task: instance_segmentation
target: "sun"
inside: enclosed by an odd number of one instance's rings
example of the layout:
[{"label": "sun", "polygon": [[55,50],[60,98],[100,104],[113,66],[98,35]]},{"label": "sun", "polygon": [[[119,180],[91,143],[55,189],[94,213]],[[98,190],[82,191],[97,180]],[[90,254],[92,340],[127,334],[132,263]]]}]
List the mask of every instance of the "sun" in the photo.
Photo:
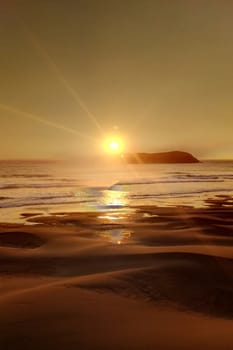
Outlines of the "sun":
[{"label": "sun", "polygon": [[106,152],[113,154],[121,154],[123,150],[123,141],[119,137],[117,138],[110,138],[106,140],[105,140],[104,144],[104,148]]},{"label": "sun", "polygon": [[109,145],[108,145],[111,150],[114,151],[118,151],[120,147],[120,145],[118,141],[112,140],[114,141],[110,141]]}]

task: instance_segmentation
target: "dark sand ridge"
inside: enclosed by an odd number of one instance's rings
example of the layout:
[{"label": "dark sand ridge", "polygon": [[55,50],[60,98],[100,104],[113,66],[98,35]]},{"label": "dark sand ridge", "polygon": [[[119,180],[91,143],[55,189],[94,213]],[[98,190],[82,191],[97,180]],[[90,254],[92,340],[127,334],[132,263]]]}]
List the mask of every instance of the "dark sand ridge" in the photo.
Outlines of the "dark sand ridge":
[{"label": "dark sand ridge", "polygon": [[2,349],[71,349],[155,349],[202,349],[206,348],[217,349],[231,349],[232,341],[232,321],[214,317],[206,317],[190,312],[181,311],[161,305],[148,303],[141,298],[130,298],[106,291],[102,293],[64,284],[60,285],[51,285],[39,288],[6,298],[0,304],[1,313],[0,318],[1,333],[0,338],[0,344]]},{"label": "dark sand ridge", "polygon": [[0,246],[5,246],[23,248],[36,248],[40,246],[44,243],[43,239],[42,239],[34,234],[25,232],[15,231],[17,232],[12,232],[0,233]]},{"label": "dark sand ridge", "polygon": [[186,253],[159,253],[154,258],[153,267],[123,272],[112,274],[110,279],[104,275],[100,278],[94,279],[87,278],[88,281],[69,285],[74,286],[97,290],[96,291],[100,292],[106,291],[134,298],[140,297],[147,301],[162,305],[168,305],[172,307],[200,312],[204,314],[233,319],[233,261],[230,259],[217,258],[206,255]]},{"label": "dark sand ridge", "polygon": [[[119,220],[112,220],[99,213],[72,213],[45,217],[29,218],[30,222],[35,221],[37,225],[13,225],[1,224],[0,237],[10,236],[6,247],[6,237],[0,244],[0,349],[110,349],[195,349],[199,348],[224,349],[231,349],[233,338],[233,250],[232,246],[233,232],[233,207],[224,208],[216,206],[204,209],[178,208],[158,208],[154,207],[136,208]],[[30,239],[40,242],[35,248]],[[120,233],[116,240],[114,236],[115,232]],[[124,232],[132,234],[124,238]],[[114,244],[119,238],[122,244]]]}]

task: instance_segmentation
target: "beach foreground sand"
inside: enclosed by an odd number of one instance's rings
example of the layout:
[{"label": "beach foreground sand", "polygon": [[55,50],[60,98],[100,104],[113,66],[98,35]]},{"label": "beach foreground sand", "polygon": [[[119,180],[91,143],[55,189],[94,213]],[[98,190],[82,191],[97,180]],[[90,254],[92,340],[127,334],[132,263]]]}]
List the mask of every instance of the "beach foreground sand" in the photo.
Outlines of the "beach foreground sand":
[{"label": "beach foreground sand", "polygon": [[0,348],[5,349],[161,349],[232,349],[233,335],[233,208],[230,204],[225,206],[223,201],[219,201],[204,209],[197,209],[185,207],[170,208],[146,207],[131,208],[125,212],[55,213],[50,216],[32,216],[28,213],[23,213],[30,225],[1,223],[0,231]]}]

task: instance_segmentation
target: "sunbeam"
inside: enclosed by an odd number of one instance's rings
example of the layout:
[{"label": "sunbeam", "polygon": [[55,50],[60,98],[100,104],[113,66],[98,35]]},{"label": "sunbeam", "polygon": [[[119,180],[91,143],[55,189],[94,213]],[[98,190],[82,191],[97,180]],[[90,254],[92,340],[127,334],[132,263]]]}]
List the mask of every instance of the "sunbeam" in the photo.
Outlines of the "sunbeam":
[{"label": "sunbeam", "polygon": [[83,101],[77,91],[73,88],[69,82],[64,76],[60,69],[53,59],[51,57],[47,50],[43,47],[38,39],[25,22],[21,17],[17,16],[18,21],[19,20],[31,42],[35,49],[40,55],[56,76],[57,78],[66,90],[68,91],[75,101],[81,108],[86,114],[89,119],[91,120],[101,133],[103,135],[103,131],[95,116],[94,115]]},{"label": "sunbeam", "polygon": [[10,106],[3,104],[0,103],[0,109],[10,113],[16,114],[17,115],[23,117],[42,123],[51,127],[56,128],[75,135],[80,137],[84,139],[86,139],[97,142],[98,140],[87,135],[85,135],[76,130],[51,121],[47,119],[41,117],[27,112],[22,111],[11,106]]}]

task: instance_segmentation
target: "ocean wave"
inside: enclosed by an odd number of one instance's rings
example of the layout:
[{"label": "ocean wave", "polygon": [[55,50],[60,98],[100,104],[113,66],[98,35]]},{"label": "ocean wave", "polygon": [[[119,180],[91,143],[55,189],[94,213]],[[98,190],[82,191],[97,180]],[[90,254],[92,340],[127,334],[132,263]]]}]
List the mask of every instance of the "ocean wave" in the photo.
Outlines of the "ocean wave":
[{"label": "ocean wave", "polygon": [[211,190],[201,190],[185,192],[181,192],[165,193],[161,193],[143,194],[133,194],[129,195],[129,198],[132,199],[145,199],[149,198],[166,197],[189,197],[198,194],[198,195],[208,193],[216,193],[229,192],[229,189],[213,189]]},{"label": "ocean wave", "polygon": [[0,196],[0,200],[5,200],[12,199],[12,197]]},{"label": "ocean wave", "polygon": [[176,178],[181,179],[191,178],[192,179],[233,179],[233,174],[228,174],[224,173],[226,174],[207,174],[209,175],[201,174],[178,174],[178,176],[176,176]]},{"label": "ocean wave", "polygon": [[216,183],[223,182],[231,180],[233,180],[233,174],[207,174],[209,175],[201,174],[187,174],[179,172],[175,172],[177,173],[172,173],[176,176],[163,176],[156,178],[143,178],[135,180],[121,180],[113,184],[111,187],[113,189],[118,186],[123,186],[128,185],[126,186],[139,185],[162,184],[183,183],[207,183],[205,182],[212,183]]},{"label": "ocean wave", "polygon": [[49,195],[44,195],[40,196],[40,195],[34,197],[30,197],[29,199],[38,200],[38,199],[43,200],[51,200],[56,199],[69,198],[76,197],[75,194],[65,194],[55,195],[51,195],[47,194]]},{"label": "ocean wave", "polygon": [[182,172],[170,172],[166,174],[172,175],[176,175],[175,176],[171,176],[179,179],[186,178],[196,178],[203,179],[201,178],[214,179],[233,179],[233,174],[231,173],[223,173],[207,174],[209,175],[203,174],[194,174]]},{"label": "ocean wave", "polygon": [[47,174],[22,174],[24,173],[20,174],[21,173],[17,174],[2,174],[1,173],[0,178],[52,178],[52,176]]},{"label": "ocean wave", "polygon": [[0,205],[0,209],[9,208],[25,207],[30,206],[36,206],[36,207],[40,205],[60,205],[73,204],[90,203],[94,201],[90,200],[77,200],[77,198],[75,198],[72,200],[64,200],[64,198],[59,198],[59,200],[54,201],[54,197],[52,201],[48,201],[40,198],[35,200],[32,199],[27,201],[21,199],[17,201],[13,201],[5,203],[1,203]]},{"label": "ocean wave", "polygon": [[59,183],[53,183],[49,182],[51,183],[41,183],[21,184],[17,183],[9,184],[0,184],[0,190],[11,189],[21,189],[40,188],[64,188],[77,187],[80,185],[76,183],[72,183],[68,182],[67,185],[65,182]]},{"label": "ocean wave", "polygon": [[182,183],[207,183],[205,182],[212,183],[219,183],[224,182],[224,179],[201,179],[185,180],[179,179],[181,180],[176,179],[172,180],[161,180],[157,179],[159,180],[148,180],[128,181],[121,181],[116,183],[109,187],[109,189],[114,189],[118,187],[116,186],[123,186],[142,185],[159,184],[163,184]]}]

